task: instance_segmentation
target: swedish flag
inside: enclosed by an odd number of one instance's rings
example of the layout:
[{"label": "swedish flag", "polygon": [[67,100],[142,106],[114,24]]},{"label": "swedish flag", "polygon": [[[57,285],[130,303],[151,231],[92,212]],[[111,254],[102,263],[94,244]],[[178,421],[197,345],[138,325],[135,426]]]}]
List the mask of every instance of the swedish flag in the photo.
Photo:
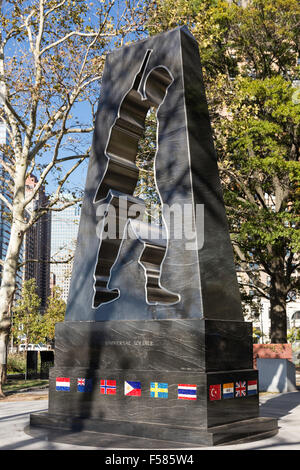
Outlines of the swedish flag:
[{"label": "swedish flag", "polygon": [[151,382],[150,385],[150,393],[151,397],[158,398],[168,398],[168,384],[166,383]]}]

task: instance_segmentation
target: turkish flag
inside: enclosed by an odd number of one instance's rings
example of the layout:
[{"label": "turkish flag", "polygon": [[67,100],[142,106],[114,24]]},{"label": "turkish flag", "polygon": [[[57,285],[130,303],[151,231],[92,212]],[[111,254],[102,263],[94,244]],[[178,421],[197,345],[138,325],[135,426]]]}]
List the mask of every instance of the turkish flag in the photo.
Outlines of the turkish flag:
[{"label": "turkish flag", "polygon": [[210,401],[217,400],[221,400],[221,384],[218,384],[214,385],[210,385],[209,388],[209,397]]}]

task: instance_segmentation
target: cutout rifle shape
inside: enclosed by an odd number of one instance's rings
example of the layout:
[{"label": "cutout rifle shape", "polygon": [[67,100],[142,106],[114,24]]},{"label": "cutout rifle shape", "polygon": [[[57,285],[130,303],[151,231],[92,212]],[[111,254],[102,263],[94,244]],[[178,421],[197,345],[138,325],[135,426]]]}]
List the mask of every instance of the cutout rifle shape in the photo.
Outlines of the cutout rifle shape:
[{"label": "cutout rifle shape", "polygon": [[[161,229],[158,229],[159,233],[155,240],[142,238],[136,234],[134,220],[138,216],[130,214],[130,207],[137,204],[141,215],[145,210],[145,204],[142,199],[133,197],[139,176],[139,172],[136,162],[139,141],[144,133],[146,115],[151,107],[155,107],[157,111],[163,102],[173,78],[165,66],[158,66],[152,69],[144,80],[145,70],[152,50],[147,50],[142,65],[134,80],[133,85],[120,104],[118,115],[111,129],[109,139],[105,153],[108,159],[107,167],[98,188],[93,202],[97,204],[104,204],[105,210],[100,242],[94,274],[94,290],[93,307],[97,308],[102,304],[116,300],[120,295],[119,289],[112,289],[108,287],[111,275],[111,271],[118,258],[126,227],[129,221],[139,241],[145,244],[139,262],[145,271],[145,295],[147,304],[173,304],[180,301],[180,296],[167,290],[160,285],[161,269],[167,250],[167,242],[161,239]],[[103,231],[105,226],[110,223],[112,217],[116,225],[116,236],[112,238],[103,237]],[[127,203],[125,212],[121,210],[124,199]],[[111,204],[114,208],[113,214],[107,209]],[[144,81],[144,94],[140,91]]]}]

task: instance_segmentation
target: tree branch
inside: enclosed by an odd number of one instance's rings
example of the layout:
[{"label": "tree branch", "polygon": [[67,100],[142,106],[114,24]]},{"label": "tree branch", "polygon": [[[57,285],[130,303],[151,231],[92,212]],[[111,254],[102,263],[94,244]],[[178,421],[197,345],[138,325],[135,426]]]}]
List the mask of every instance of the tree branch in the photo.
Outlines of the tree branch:
[{"label": "tree branch", "polygon": [[45,12],[45,18],[46,18],[52,13],[56,10],[58,9],[65,4],[66,0],[62,0],[62,1]]},{"label": "tree branch", "polygon": [[0,194],[0,201],[1,199],[11,212],[13,212],[13,207],[12,205],[5,196],[1,193]]},{"label": "tree branch", "polygon": [[74,255],[70,255],[67,259],[63,260],[56,261],[54,260],[50,261],[52,260],[34,259],[28,259],[22,263],[19,263],[18,265],[18,269],[28,264],[29,263],[34,263],[53,264],[67,264],[74,259]]},{"label": "tree branch", "polygon": [[250,288],[252,291],[252,289],[256,290],[259,294],[261,296],[269,300],[270,298],[270,296],[263,290],[255,284],[248,283],[244,282],[239,282],[240,287],[241,286]]},{"label": "tree branch", "polygon": [[34,213],[32,213],[30,220],[27,222],[26,226],[25,231],[27,231],[44,215],[52,211],[54,212],[58,212],[63,211],[63,210],[76,204],[82,200],[81,198],[75,198],[59,206],[54,207],[52,207],[60,201],[58,197],[51,201],[51,203],[47,206],[38,208]]},{"label": "tree branch", "polygon": [[0,90],[0,98],[3,102],[4,104],[16,120],[22,127],[26,132],[27,127],[23,120],[21,118],[15,110],[11,104],[8,100],[6,96],[1,92],[1,87]]},{"label": "tree branch", "polygon": [[0,164],[4,169],[10,176],[13,180],[14,174],[14,173],[9,163],[4,161],[0,156]]},{"label": "tree branch", "polygon": [[[60,44],[64,42],[74,35],[82,37],[91,37],[93,38],[99,34],[97,33],[85,33],[77,31],[73,31],[69,33],[62,38],[52,43],[45,47],[40,51],[40,55],[42,55],[47,51]],[[113,37],[115,35],[111,34],[105,34],[104,37],[109,37],[109,36]]]}]

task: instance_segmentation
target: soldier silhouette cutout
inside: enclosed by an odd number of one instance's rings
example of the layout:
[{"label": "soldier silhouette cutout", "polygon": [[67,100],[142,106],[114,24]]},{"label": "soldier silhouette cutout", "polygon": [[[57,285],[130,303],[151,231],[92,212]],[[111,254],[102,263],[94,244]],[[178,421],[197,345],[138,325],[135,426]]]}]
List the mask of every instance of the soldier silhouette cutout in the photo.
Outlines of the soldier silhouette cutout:
[{"label": "soldier silhouette cutout", "polygon": [[[104,212],[102,231],[94,274],[94,288],[93,307],[97,308],[102,304],[116,300],[120,295],[119,289],[109,289],[109,283],[112,269],[118,258],[126,227],[129,222],[137,237],[145,245],[138,261],[144,270],[146,280],[145,285],[145,295],[147,304],[174,304],[180,301],[180,295],[171,292],[161,286],[160,282],[162,265],[167,251],[167,242],[161,238],[162,229],[157,228],[158,235],[150,239],[142,238],[137,235],[134,222],[138,215],[130,215],[130,207],[135,204],[141,215],[145,210],[145,204],[143,200],[133,196],[139,177],[139,172],[136,162],[139,141],[144,135],[146,115],[151,107],[155,107],[157,112],[164,100],[168,89],[174,78],[165,66],[156,66],[144,77],[146,67],[152,50],[147,50],[142,65],[135,77],[132,87],[125,96],[120,105],[117,117],[111,129],[109,138],[105,153],[108,159],[106,170],[96,192],[94,203],[99,205],[103,204]],[[116,232],[114,237],[103,237],[103,229],[111,223],[115,223]],[[126,200],[126,211],[122,210],[122,203]],[[143,93],[141,89],[141,84],[145,83]],[[110,205],[114,207],[114,211],[109,210]]]}]

